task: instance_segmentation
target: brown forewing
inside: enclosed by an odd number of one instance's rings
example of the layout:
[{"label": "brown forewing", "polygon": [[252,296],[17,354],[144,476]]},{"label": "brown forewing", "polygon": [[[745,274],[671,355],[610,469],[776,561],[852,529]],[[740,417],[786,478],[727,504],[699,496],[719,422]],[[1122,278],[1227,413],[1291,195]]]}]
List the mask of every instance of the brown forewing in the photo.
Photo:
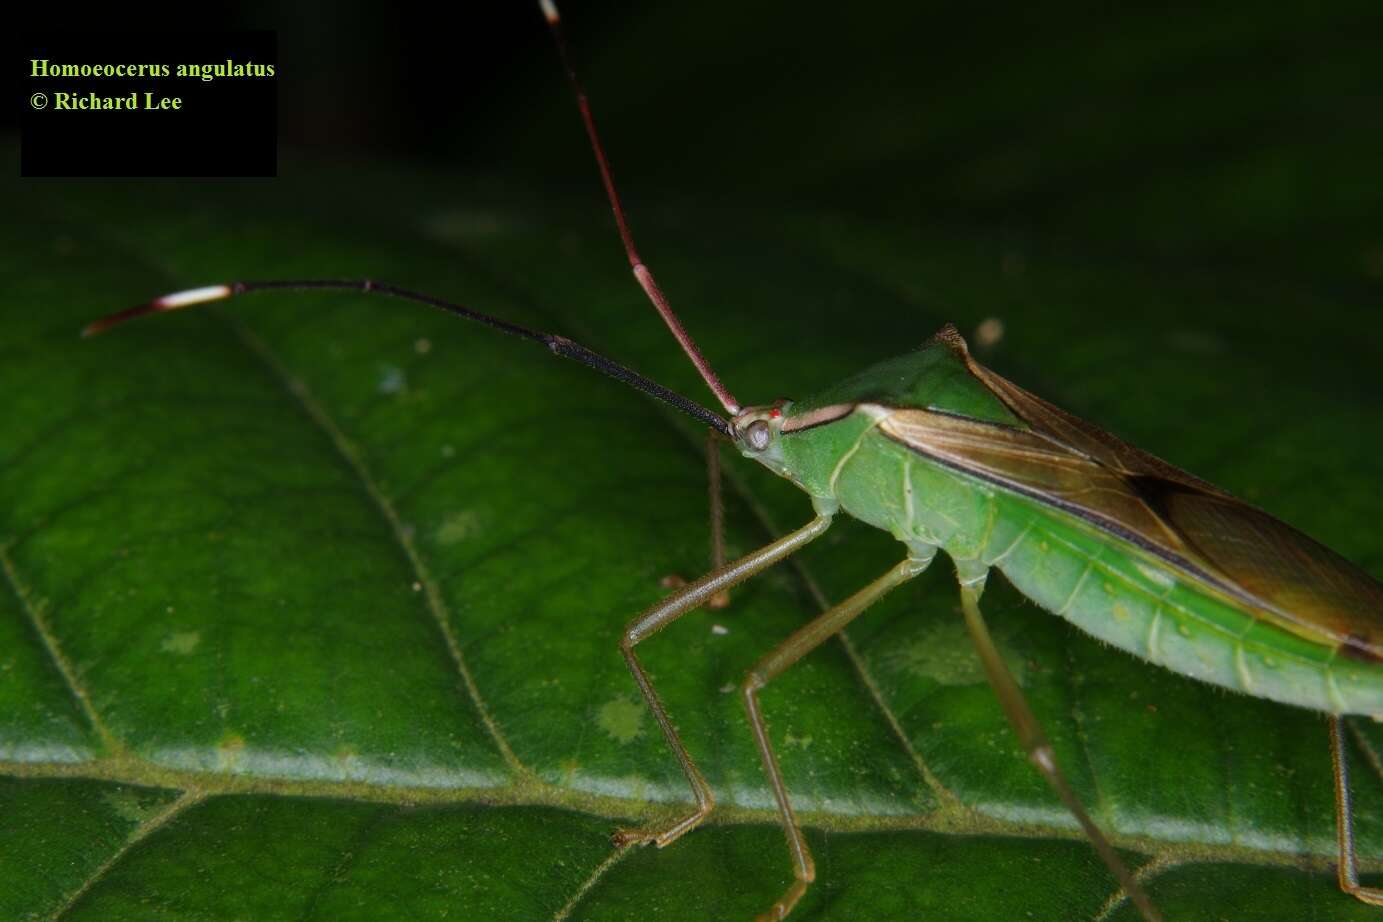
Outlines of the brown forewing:
[{"label": "brown forewing", "polygon": [[965,356],[972,372],[1031,428],[1025,430],[923,409],[890,408],[879,428],[890,437],[949,466],[1056,506],[1148,551],[1215,590],[1232,597],[1256,615],[1315,642],[1334,644],[1346,655],[1383,660],[1383,585],[1336,553],[1271,516],[1027,392]]}]

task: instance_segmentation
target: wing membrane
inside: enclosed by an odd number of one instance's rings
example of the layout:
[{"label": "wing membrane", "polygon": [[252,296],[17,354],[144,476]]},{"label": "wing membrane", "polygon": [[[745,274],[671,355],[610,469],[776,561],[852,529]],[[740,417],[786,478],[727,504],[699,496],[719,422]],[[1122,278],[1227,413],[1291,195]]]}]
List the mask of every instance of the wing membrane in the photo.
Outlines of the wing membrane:
[{"label": "wing membrane", "polygon": [[890,437],[946,464],[1059,507],[1136,544],[1232,596],[1277,625],[1317,642],[1332,643],[1353,656],[1383,660],[1383,586],[1352,563],[1291,527],[1195,477],[1034,396],[972,361],[971,370],[1031,428],[1020,429],[922,409],[891,408],[880,428]]},{"label": "wing membrane", "polygon": [[1097,461],[1107,468],[1124,474],[1153,476],[1212,494],[1230,497],[1217,487],[1165,462],[1146,452],[1126,443],[1102,429],[1047,402],[969,359],[969,369],[1035,431],[1045,434],[1057,443]]},{"label": "wing membrane", "polygon": [[1100,519],[1137,538],[1151,549],[1166,549],[1183,556],[1188,552],[1180,538],[1129,486],[1123,475],[1035,430],[1022,430],[926,410],[893,409],[879,426],[885,433],[915,449],[952,466],[1066,508],[1092,520]]},{"label": "wing membrane", "polygon": [[1344,558],[1266,513],[1233,499],[1190,492],[1178,492],[1167,497],[1166,514],[1195,550],[1271,610],[1325,629],[1348,653],[1381,659],[1380,641],[1383,637],[1383,586]]}]

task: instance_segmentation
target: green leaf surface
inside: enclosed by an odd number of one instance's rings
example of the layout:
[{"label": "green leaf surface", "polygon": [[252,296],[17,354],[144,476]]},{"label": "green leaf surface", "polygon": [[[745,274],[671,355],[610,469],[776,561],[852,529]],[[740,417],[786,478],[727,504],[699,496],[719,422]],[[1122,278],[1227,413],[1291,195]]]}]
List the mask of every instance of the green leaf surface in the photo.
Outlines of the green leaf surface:
[{"label": "green leaf surface", "polygon": [[[401,280],[580,338],[692,394],[698,385],[610,254],[603,227],[577,228],[560,209],[529,200],[497,211],[501,189],[437,176],[429,187],[436,202],[482,202],[475,210],[427,204],[410,178],[375,174],[394,213],[353,229],[331,173],[272,189],[99,184],[55,199],[27,186],[4,233],[6,422],[0,452],[3,523],[0,913],[17,918],[518,918],[745,917],[769,904],[789,878],[786,854],[734,687],[749,665],[814,611],[806,579],[838,599],[899,558],[892,539],[846,522],[802,556],[736,592],[729,610],[691,614],[643,648],[662,695],[722,803],[715,822],[669,849],[612,853],[609,831],[687,800],[685,786],[616,651],[619,626],[663,593],[662,577],[700,573],[707,561],[704,465],[696,426],[542,350],[428,312],[361,295],[267,296],[143,322],[90,341],[74,334],[99,313],[153,293],[222,278],[355,274]],[[1005,274],[1002,242],[822,216],[721,224],[687,209],[654,228],[664,280],[726,378],[748,400],[801,392],[923,338],[947,318],[971,332],[984,317],[1003,317],[1010,331],[982,356],[1002,372],[1268,508],[1379,572],[1377,459],[1367,438],[1378,340],[1344,304],[1316,296],[1311,338],[1297,332],[1298,295],[1217,277],[1159,279],[1138,267],[1037,253],[1023,275]],[[940,565],[767,689],[763,703],[821,872],[800,917],[1132,918],[1101,865],[1020,755],[964,638],[949,570]],[[1334,829],[1324,722],[1317,716],[1200,686],[1098,645],[996,581],[986,601],[994,628],[1075,785],[1173,918],[1365,918],[1367,910],[1336,891],[1331,870]],[[731,550],[742,553],[807,518],[808,504],[787,485],[729,459]],[[1363,856],[1372,869],[1383,852],[1377,733],[1364,726],[1354,742]]]}]

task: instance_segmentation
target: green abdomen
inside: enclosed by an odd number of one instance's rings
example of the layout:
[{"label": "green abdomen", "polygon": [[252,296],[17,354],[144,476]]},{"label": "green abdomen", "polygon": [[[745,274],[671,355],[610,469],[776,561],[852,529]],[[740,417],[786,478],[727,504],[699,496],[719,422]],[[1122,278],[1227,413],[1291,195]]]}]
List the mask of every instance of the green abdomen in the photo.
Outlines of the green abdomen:
[{"label": "green abdomen", "polygon": [[1002,527],[996,527],[981,559],[1000,569],[1019,590],[1043,607],[1062,616],[1093,635],[1139,657],[1179,673],[1259,697],[1334,713],[1383,714],[1383,687],[1377,666],[1340,657],[1336,647],[1313,643],[1281,629],[1201,586],[1196,579],[1123,539],[1105,534],[1062,511],[1043,507],[1023,496],[996,495]]},{"label": "green abdomen", "polygon": [[1281,629],[1201,584],[1195,577],[1134,544],[1062,510],[945,467],[875,431],[869,418],[855,418],[839,429],[831,465],[822,465],[809,490],[838,500],[844,510],[919,549],[937,545],[958,561],[979,561],[999,569],[1028,598],[1114,646],[1176,672],[1259,697],[1333,713],[1383,714],[1383,669],[1341,656],[1336,648],[1311,642]]}]

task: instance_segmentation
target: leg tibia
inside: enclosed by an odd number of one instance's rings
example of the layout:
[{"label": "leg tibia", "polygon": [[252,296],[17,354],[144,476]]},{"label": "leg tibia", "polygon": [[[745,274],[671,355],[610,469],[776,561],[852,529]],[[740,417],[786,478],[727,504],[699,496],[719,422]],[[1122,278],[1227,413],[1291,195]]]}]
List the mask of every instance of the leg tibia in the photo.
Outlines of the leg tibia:
[{"label": "leg tibia", "polygon": [[758,700],[758,693],[765,685],[827,639],[837,633],[891,589],[921,573],[928,561],[910,560],[903,562],[843,602],[830,608],[794,633],[760,660],[749,672],[742,685],[743,701],[765,771],[777,803],[793,866],[795,881],[768,911],[759,916],[759,920],[778,920],[784,918],[800,899],[815,876],[813,860],[792,808]]},{"label": "leg tibia", "polygon": [[1330,719],[1330,738],[1334,780],[1339,858],[1337,869],[1339,885],[1343,891],[1366,903],[1373,905],[1383,905],[1383,889],[1363,886],[1359,882],[1354,837],[1352,801],[1349,778],[1347,745],[1342,716],[1332,715]]},{"label": "leg tibia", "polygon": [[714,807],[714,798],[708,785],[686,749],[634,650],[636,645],[711,599],[719,592],[728,589],[788,556],[821,534],[830,526],[830,516],[820,515],[802,528],[750,554],[683,587],[630,622],[621,638],[621,651],[647,705],[652,712],[686,777],[696,805],[694,811],[668,824],[644,828],[620,830],[614,837],[616,845],[654,842],[661,847],[671,843],[701,822]]},{"label": "leg tibia", "polygon": [[1027,755],[1081,826],[1103,861],[1117,879],[1130,899],[1148,922],[1160,922],[1161,917],[1142,888],[1085,810],[1057,765],[1049,742],[993,642],[978,605],[979,591],[975,579],[961,584],[962,605],[967,627],[991,684]]}]

